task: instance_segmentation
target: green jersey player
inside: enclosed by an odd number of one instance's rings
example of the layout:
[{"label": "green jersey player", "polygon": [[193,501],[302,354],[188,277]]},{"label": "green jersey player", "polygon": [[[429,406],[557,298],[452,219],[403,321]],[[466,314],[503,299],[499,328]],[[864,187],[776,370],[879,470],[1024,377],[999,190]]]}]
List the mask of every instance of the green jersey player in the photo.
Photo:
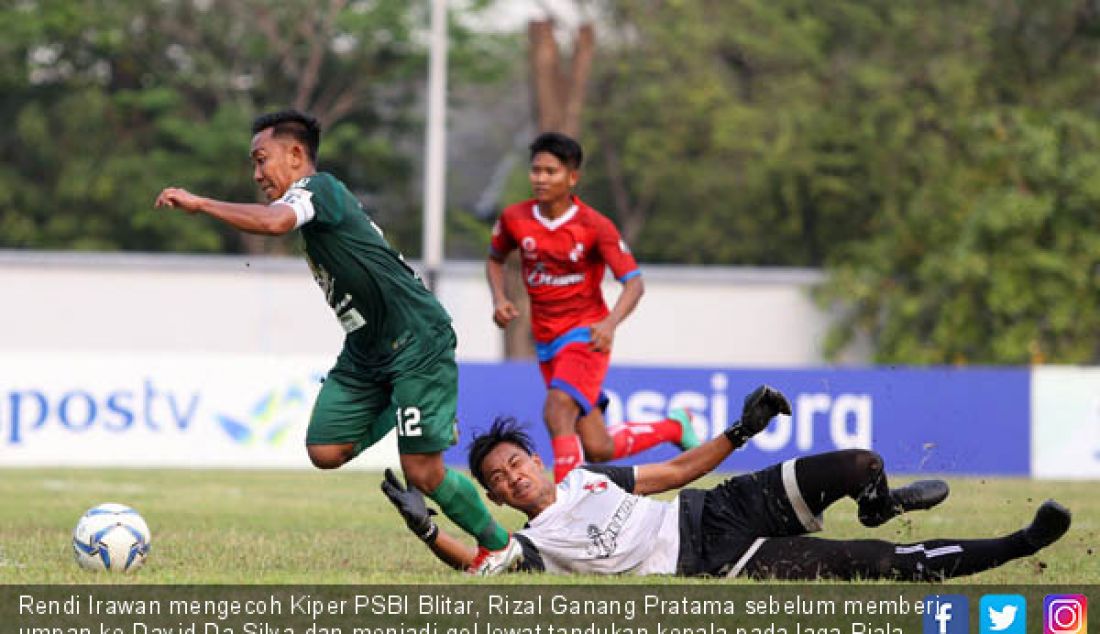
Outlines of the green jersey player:
[{"label": "green jersey player", "polygon": [[333,176],[315,169],[321,129],[314,118],[294,110],[263,115],[253,122],[251,150],[253,176],[270,204],[231,203],[198,196],[180,188],[165,188],[156,199],[156,207],[174,207],[190,213],[206,214],[248,233],[279,235],[300,229],[310,269],[346,334],[343,349],[317,397],[308,427],[306,445],[311,462],[320,469],[339,468],[396,427],[402,468],[409,483],[437,502],[447,516],[478,540],[481,557],[471,569],[476,573],[499,552],[515,546],[508,534],[493,520],[470,480],[443,465],[442,451],[456,442],[457,371],[454,353],[456,342],[449,315],[395,250],[346,186]]}]

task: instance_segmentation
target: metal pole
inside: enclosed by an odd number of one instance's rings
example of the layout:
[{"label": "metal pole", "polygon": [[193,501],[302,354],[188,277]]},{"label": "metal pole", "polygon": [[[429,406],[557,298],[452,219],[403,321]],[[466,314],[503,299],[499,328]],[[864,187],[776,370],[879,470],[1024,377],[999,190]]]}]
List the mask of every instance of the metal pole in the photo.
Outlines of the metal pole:
[{"label": "metal pole", "polygon": [[446,138],[446,91],[448,40],[447,35],[447,0],[432,0],[429,62],[423,225],[423,259],[427,274],[427,284],[430,291],[435,292],[437,277],[443,261]]}]

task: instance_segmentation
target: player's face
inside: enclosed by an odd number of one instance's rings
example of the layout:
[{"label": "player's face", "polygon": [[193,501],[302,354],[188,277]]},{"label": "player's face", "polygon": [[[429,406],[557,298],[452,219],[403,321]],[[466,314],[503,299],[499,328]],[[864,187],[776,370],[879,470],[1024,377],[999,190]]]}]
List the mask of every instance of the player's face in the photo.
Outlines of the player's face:
[{"label": "player's face", "polygon": [[300,178],[303,164],[303,151],[300,145],[290,139],[272,137],[273,128],[268,128],[256,134],[253,138],[250,154],[253,166],[253,177],[267,199],[272,201],[282,197],[292,183]]},{"label": "player's face", "polygon": [[525,512],[539,512],[547,495],[547,486],[552,492],[553,486],[547,479],[541,459],[537,456],[532,456],[516,445],[507,442],[499,444],[490,451],[482,461],[482,472],[489,491],[489,497],[495,502],[509,506]]},{"label": "player's face", "polygon": [[539,152],[532,158],[529,168],[529,178],[534,198],[542,205],[547,205],[569,198],[579,178],[579,171],[570,168],[552,154],[547,152]]}]

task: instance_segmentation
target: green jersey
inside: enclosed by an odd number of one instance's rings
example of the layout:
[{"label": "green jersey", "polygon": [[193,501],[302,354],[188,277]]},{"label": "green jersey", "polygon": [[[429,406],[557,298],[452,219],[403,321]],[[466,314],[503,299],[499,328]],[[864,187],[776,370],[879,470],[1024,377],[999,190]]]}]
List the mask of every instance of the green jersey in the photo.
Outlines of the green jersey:
[{"label": "green jersey", "polygon": [[450,323],[451,318],[399,253],[388,244],[379,228],[344,184],[330,174],[321,172],[296,181],[278,202],[290,205],[296,213],[310,267],[316,280],[346,333],[341,361],[351,362],[357,371],[370,374],[391,372],[416,365],[424,355],[436,355],[443,340],[438,331]]}]

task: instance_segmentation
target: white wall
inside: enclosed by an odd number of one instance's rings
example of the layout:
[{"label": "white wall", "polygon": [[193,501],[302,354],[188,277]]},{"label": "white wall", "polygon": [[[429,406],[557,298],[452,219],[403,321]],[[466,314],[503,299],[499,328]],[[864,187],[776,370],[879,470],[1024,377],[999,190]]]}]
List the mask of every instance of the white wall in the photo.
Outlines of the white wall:
[{"label": "white wall", "polygon": [[[0,251],[0,354],[16,352],[213,352],[225,354],[335,354],[343,335],[301,258],[55,253]],[[614,361],[621,364],[716,365],[774,367],[823,365],[822,347],[829,318],[811,302],[808,290],[822,279],[818,271],[785,269],[642,267],[647,291],[637,311],[618,331]],[[480,262],[448,262],[439,280],[439,297],[455,319],[461,361],[492,361],[502,359],[502,339],[491,320],[490,298]],[[859,363],[868,359],[865,348],[851,352],[845,361]],[[609,303],[617,296],[618,284],[610,280],[604,287]]]}]

